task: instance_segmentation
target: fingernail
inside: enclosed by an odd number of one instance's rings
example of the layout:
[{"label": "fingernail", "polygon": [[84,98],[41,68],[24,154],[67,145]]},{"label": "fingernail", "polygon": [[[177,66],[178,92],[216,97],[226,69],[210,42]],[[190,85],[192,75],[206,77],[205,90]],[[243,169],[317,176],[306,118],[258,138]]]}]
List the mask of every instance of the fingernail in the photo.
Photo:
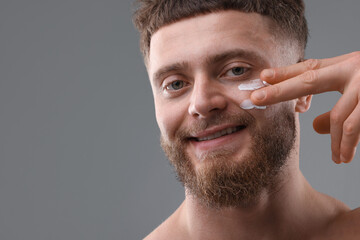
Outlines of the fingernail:
[{"label": "fingernail", "polygon": [[345,157],[342,155],[340,155],[340,161],[345,163],[346,161]]},{"label": "fingernail", "polygon": [[263,76],[267,78],[272,78],[274,75],[274,70],[270,69],[267,69],[263,71]]},{"label": "fingernail", "polygon": [[264,90],[260,90],[258,91],[257,91],[253,93],[253,97],[258,100],[261,100],[265,98],[266,94]]}]

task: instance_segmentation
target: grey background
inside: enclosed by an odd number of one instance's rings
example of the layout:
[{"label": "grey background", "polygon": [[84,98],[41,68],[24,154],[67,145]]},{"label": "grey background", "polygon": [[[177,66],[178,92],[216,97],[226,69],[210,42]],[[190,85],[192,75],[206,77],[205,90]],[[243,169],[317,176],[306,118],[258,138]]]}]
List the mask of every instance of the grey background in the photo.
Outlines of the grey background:
[{"label": "grey background", "polygon": [[[138,35],[131,23],[132,1],[96,0],[31,0],[0,0],[0,239],[25,239],[29,240],[50,239],[139,239],[143,237],[170,215],[183,200],[184,194],[159,146],[159,132],[156,124],[151,90],[138,48]],[[338,166],[332,163],[329,137],[318,135],[312,130],[312,121],[318,114],[329,111],[339,96],[336,92],[314,97],[312,109],[301,117],[302,131],[300,168],[315,189],[340,199],[353,208],[360,206],[359,182],[360,158],[359,153],[351,164]],[[307,52],[307,58],[324,58],[359,50],[360,36],[359,26],[360,20],[360,1],[354,0],[307,1],[307,13],[311,34]]]}]

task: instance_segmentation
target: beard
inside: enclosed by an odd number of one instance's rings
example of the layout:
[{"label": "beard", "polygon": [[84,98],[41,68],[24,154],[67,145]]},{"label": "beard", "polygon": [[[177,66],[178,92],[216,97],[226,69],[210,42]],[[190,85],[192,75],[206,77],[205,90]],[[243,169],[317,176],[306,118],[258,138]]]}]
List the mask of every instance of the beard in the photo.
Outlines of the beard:
[{"label": "beard", "polygon": [[[295,142],[296,134],[295,115],[285,103],[274,117],[270,118],[266,126],[260,129],[252,116],[243,112],[231,115],[224,113],[216,115],[210,120],[199,120],[189,128],[185,129],[179,129],[172,142],[166,140],[161,135],[161,145],[170,162],[174,168],[178,179],[184,186],[189,194],[193,196],[204,206],[218,209],[228,207],[248,207],[257,203],[260,199],[261,193],[265,190],[271,187],[276,186],[278,177],[287,161]],[[238,149],[224,149],[210,152],[196,158],[202,158],[194,161],[204,161],[202,165],[196,169],[192,163],[189,155],[186,151],[185,147],[189,145],[191,133],[195,133],[203,130],[211,126],[219,125],[227,123],[245,125],[247,129],[252,137],[251,145],[246,153],[238,157],[240,159],[234,159],[234,155]]]}]

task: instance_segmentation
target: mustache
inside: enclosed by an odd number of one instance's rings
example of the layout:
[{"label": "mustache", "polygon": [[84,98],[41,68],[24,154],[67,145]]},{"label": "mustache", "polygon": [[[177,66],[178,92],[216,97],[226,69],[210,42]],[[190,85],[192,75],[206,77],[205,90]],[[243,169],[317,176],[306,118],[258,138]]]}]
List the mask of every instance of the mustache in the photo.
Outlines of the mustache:
[{"label": "mustache", "polygon": [[216,126],[223,125],[234,125],[238,126],[243,125],[247,127],[251,126],[255,122],[255,118],[247,112],[229,113],[224,113],[216,114],[207,119],[197,119],[191,122],[188,126],[181,126],[175,135],[178,140],[184,141],[192,136],[197,134],[200,132],[204,131],[209,128]]}]

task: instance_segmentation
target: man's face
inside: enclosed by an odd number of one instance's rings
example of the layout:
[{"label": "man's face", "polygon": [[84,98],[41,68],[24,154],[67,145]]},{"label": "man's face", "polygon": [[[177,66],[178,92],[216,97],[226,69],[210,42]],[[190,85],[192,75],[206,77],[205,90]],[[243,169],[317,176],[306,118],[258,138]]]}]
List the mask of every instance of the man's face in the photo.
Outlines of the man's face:
[{"label": "man's face", "polygon": [[154,96],[157,122],[160,128],[162,147],[176,170],[179,178],[184,184],[188,192],[206,204],[219,207],[247,205],[256,200],[262,190],[271,184],[285,162],[293,146],[295,135],[294,104],[291,102],[268,106],[266,110],[244,110],[240,106],[243,101],[249,99],[251,91],[239,91],[238,85],[258,78],[262,69],[286,64],[284,59],[274,37],[269,31],[269,20],[257,14],[249,14],[236,11],[223,11],[180,21],[161,28],[153,35],[151,42],[148,69]]}]

